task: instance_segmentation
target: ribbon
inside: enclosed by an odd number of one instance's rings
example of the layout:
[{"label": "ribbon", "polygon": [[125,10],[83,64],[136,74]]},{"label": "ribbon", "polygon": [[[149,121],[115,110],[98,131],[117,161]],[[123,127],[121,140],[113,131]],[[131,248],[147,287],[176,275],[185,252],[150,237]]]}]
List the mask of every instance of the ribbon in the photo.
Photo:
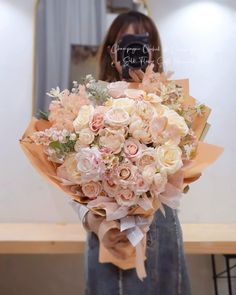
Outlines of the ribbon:
[{"label": "ribbon", "polygon": [[146,272],[144,263],[145,259],[145,255],[144,250],[142,243],[143,240],[146,244],[146,233],[149,229],[151,223],[153,219],[153,215],[146,218],[138,216],[128,216],[123,218],[122,218],[120,222],[121,222],[120,229],[122,231],[127,230],[127,237],[134,248],[135,246],[136,254],[135,261],[136,271],[138,276],[141,281],[146,277]]},{"label": "ribbon", "polygon": [[[99,228],[98,232],[98,236],[100,241],[99,258],[99,262],[111,262],[119,267],[123,269],[127,269],[135,267],[138,278],[142,281],[146,276],[146,272],[144,262],[146,258],[145,254],[146,248],[146,233],[149,229],[151,223],[153,219],[153,216],[146,217],[134,216],[126,216],[120,219],[120,223],[117,221],[111,220],[109,221],[104,219]],[[126,251],[132,253],[131,257],[126,260],[119,259],[113,255],[109,251],[103,244],[103,239],[106,233],[113,228],[120,229],[121,232],[126,230],[128,240],[130,241],[130,247],[127,245]]]}]

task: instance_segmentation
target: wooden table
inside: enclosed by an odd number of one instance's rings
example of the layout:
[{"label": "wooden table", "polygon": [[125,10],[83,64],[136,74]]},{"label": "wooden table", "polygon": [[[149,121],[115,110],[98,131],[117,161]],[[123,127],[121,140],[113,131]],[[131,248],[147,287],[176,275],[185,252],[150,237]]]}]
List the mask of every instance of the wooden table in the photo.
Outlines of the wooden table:
[{"label": "wooden table", "polygon": [[[85,248],[86,233],[80,224],[70,224],[36,223],[0,223],[0,254],[24,254],[38,254],[79,253],[83,253]],[[236,224],[182,224],[183,237],[185,253],[188,254],[236,254]]]}]

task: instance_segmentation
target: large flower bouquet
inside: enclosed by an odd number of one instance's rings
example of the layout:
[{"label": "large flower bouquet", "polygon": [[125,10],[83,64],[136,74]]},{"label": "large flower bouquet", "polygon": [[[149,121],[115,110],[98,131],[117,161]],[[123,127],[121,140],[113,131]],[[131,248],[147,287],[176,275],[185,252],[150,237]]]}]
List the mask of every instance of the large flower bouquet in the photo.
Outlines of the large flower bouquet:
[{"label": "large flower bouquet", "polygon": [[[218,157],[223,149],[202,142],[201,138],[210,110],[207,106],[197,103],[188,93],[188,80],[169,81],[170,73],[153,73],[152,65],[147,68],[142,83],[138,84],[122,81],[110,83],[94,80],[91,76],[87,76],[82,86],[75,82],[72,91],[65,90],[61,92],[59,88],[53,89],[48,93],[52,98],[49,108],[49,113],[44,115],[43,119],[33,118],[21,141],[22,147],[33,164],[46,178],[59,187],[76,201],[85,205],[96,214],[105,217],[99,228],[100,251],[99,256],[99,262],[111,262],[124,269],[135,267],[139,278],[143,279],[146,275],[144,266],[146,243],[146,235],[156,210],[161,210],[165,216],[164,204],[174,209],[178,208],[182,192],[186,190],[189,183],[199,178],[203,169]],[[126,232],[129,243],[126,250],[130,253],[129,259],[123,260],[116,257],[114,253],[110,253],[103,244],[103,238],[114,227]]]}]

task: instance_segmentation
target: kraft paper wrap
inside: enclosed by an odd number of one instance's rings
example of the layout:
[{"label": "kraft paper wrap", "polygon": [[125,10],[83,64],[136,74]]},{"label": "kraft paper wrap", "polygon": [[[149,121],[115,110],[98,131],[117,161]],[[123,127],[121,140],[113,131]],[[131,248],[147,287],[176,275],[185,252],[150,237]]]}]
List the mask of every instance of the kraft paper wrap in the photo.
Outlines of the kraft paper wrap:
[{"label": "kraft paper wrap", "polygon": [[[32,164],[44,178],[54,185],[65,192],[65,193],[81,203],[86,203],[86,201],[79,198],[76,194],[71,191],[70,187],[62,184],[57,178],[56,170],[58,165],[48,161],[47,156],[43,151],[42,146],[36,145],[30,138],[33,132],[50,128],[50,122],[43,120],[37,120],[36,118],[32,118],[31,122],[22,137],[20,144],[25,154]],[[203,170],[215,161],[223,151],[223,148],[218,146],[202,142],[201,139],[208,117],[211,111],[210,108],[206,107],[204,115],[195,118],[193,124],[193,128],[199,140],[197,151],[194,159],[185,165],[182,169],[184,174],[183,189],[192,182],[197,180],[201,175]],[[102,239],[106,232],[113,228],[119,228],[119,223],[116,221],[106,221],[104,217],[99,233],[100,246],[99,253],[99,262],[104,263],[109,262],[123,269],[136,268],[138,275],[141,279],[146,276],[145,272],[144,263],[146,259],[146,233],[138,246],[134,248],[129,242],[127,245],[127,250],[130,254],[129,258],[124,260],[118,259],[103,246]],[[184,80],[175,80],[177,84],[183,86],[184,96],[184,104],[189,105],[193,105],[196,99],[189,95],[189,84],[188,79]],[[157,199],[153,204],[153,209],[145,211],[141,208],[136,208],[129,211],[129,215],[134,215],[139,214],[145,217],[152,215],[161,207],[160,203]],[[104,216],[104,211],[99,208],[97,209],[99,210],[93,209],[93,211],[100,215]],[[129,88],[138,88],[139,84],[135,83],[130,83]]]}]

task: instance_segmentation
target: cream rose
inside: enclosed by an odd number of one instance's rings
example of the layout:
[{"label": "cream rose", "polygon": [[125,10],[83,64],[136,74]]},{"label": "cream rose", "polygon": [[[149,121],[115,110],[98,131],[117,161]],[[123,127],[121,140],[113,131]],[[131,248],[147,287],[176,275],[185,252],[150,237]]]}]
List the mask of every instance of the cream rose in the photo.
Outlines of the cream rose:
[{"label": "cream rose", "polygon": [[148,165],[150,166],[145,166],[142,172],[142,175],[145,182],[149,184],[147,185],[151,185],[153,182],[154,177],[156,172],[156,170],[155,166],[152,166]]},{"label": "cream rose", "polygon": [[142,118],[143,120],[147,120],[149,121],[155,114],[156,116],[156,112],[154,108],[150,103],[143,101],[138,101],[136,104],[136,108],[135,110],[138,116]]},{"label": "cream rose", "polygon": [[113,107],[105,113],[105,124],[107,124],[112,127],[119,128],[124,127],[128,125],[130,120],[129,114],[123,109],[119,107]]},{"label": "cream rose", "polygon": [[62,179],[65,180],[71,181],[72,183],[81,184],[82,180],[81,179],[81,173],[78,171],[77,166],[76,154],[75,153],[71,153],[66,156],[64,163],[57,168],[57,176]]},{"label": "cream rose", "polygon": [[172,145],[162,145],[157,148],[157,160],[160,167],[160,171],[162,172],[166,172],[168,174],[172,174],[174,173],[182,167],[182,164],[183,166],[181,155],[182,157],[182,152],[180,148],[178,146]]},{"label": "cream rose", "polygon": [[177,126],[180,130],[181,136],[183,136],[183,137],[187,135],[189,131],[189,129],[183,117],[181,116],[176,112],[175,111],[168,108],[165,108],[163,115],[163,116],[167,117],[168,120],[168,124],[173,124]]},{"label": "cream rose", "polygon": [[83,146],[87,146],[91,144],[94,140],[95,137],[93,132],[88,128],[84,128],[86,129],[82,129],[79,133],[79,137],[76,142],[75,145],[74,149],[78,152],[80,147]]},{"label": "cream rose", "polygon": [[150,101],[149,102],[154,104],[162,102],[162,98],[154,93],[148,93],[145,98],[146,101]]},{"label": "cream rose", "polygon": [[135,104],[135,101],[131,99],[125,97],[123,98],[113,99],[111,103],[113,107],[119,107],[123,109],[127,112],[128,112],[129,115],[133,113]]},{"label": "cream rose", "polygon": [[141,142],[146,144],[151,143],[152,140],[151,135],[149,131],[149,127],[139,116],[135,115],[133,115],[131,119],[131,122],[129,126],[129,132],[133,137]]},{"label": "cream rose", "polygon": [[92,116],[94,111],[94,107],[91,105],[83,105],[79,111],[77,118],[73,121],[73,125],[76,133],[78,133],[81,129],[86,128],[88,127],[90,119]]}]

